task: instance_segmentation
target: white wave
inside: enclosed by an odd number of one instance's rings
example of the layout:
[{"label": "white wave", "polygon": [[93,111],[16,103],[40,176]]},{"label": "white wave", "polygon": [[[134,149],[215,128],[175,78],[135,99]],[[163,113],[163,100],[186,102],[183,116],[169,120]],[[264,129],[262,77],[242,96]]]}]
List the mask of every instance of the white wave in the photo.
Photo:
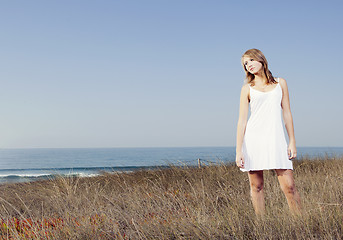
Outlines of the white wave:
[{"label": "white wave", "polygon": [[60,174],[63,176],[71,176],[86,177],[94,177],[99,175],[100,174],[92,173],[86,173],[82,172],[76,173],[70,172],[72,173],[64,174]]},{"label": "white wave", "polygon": [[16,178],[14,177],[21,178],[30,178],[47,177],[51,176],[52,178],[53,176],[70,177],[74,176],[81,177],[92,177],[97,176],[100,174],[92,173],[87,173],[81,172],[73,173],[75,172],[71,172],[69,173],[16,173],[0,174],[0,178]]},{"label": "white wave", "polygon": [[0,178],[13,177],[20,177],[24,178],[26,177],[28,178],[33,177],[37,177],[50,176],[52,175],[48,173],[34,174],[22,174],[10,173],[8,174],[0,174]]}]

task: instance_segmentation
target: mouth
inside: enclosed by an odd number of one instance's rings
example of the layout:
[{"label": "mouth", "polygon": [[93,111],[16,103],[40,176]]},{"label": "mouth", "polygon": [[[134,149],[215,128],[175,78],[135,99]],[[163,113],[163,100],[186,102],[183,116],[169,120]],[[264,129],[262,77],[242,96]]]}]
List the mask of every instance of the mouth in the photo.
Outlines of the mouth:
[{"label": "mouth", "polygon": [[253,67],[248,70],[251,71],[254,69],[254,68]]}]

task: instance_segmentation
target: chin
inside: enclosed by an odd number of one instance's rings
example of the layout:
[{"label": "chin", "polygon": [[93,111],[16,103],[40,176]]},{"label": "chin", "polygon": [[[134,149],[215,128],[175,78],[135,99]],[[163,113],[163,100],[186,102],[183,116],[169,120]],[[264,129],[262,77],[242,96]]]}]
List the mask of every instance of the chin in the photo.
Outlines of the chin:
[{"label": "chin", "polygon": [[250,73],[255,75],[261,73],[263,72],[260,70],[255,70],[252,72]]}]

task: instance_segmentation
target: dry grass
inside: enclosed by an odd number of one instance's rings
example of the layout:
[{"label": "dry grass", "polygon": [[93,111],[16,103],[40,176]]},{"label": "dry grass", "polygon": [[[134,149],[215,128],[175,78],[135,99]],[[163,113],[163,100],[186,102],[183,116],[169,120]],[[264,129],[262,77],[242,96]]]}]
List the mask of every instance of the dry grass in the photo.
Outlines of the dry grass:
[{"label": "dry grass", "polygon": [[200,168],[188,168],[172,167],[168,169],[139,171],[131,173],[111,174],[89,178],[63,178],[47,181],[0,185],[1,216],[0,239],[7,239],[341,239],[343,235],[343,157],[327,158],[309,159],[305,158],[294,162],[296,184],[302,198],[303,212],[302,217],[295,217],[290,214],[285,198],[280,189],[274,171],[265,172],[266,216],[264,220],[256,219],[250,199],[247,174],[241,172],[233,165],[208,166]]}]

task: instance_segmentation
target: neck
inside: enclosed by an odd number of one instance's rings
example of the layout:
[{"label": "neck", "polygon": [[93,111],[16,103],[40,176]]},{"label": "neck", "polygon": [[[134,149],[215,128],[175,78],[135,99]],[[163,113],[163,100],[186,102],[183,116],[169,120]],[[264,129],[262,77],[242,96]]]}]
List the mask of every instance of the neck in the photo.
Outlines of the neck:
[{"label": "neck", "polygon": [[268,81],[264,74],[260,71],[260,72],[257,73],[253,76],[255,76],[254,80],[255,82],[259,82],[265,84],[269,83],[268,82]]}]

